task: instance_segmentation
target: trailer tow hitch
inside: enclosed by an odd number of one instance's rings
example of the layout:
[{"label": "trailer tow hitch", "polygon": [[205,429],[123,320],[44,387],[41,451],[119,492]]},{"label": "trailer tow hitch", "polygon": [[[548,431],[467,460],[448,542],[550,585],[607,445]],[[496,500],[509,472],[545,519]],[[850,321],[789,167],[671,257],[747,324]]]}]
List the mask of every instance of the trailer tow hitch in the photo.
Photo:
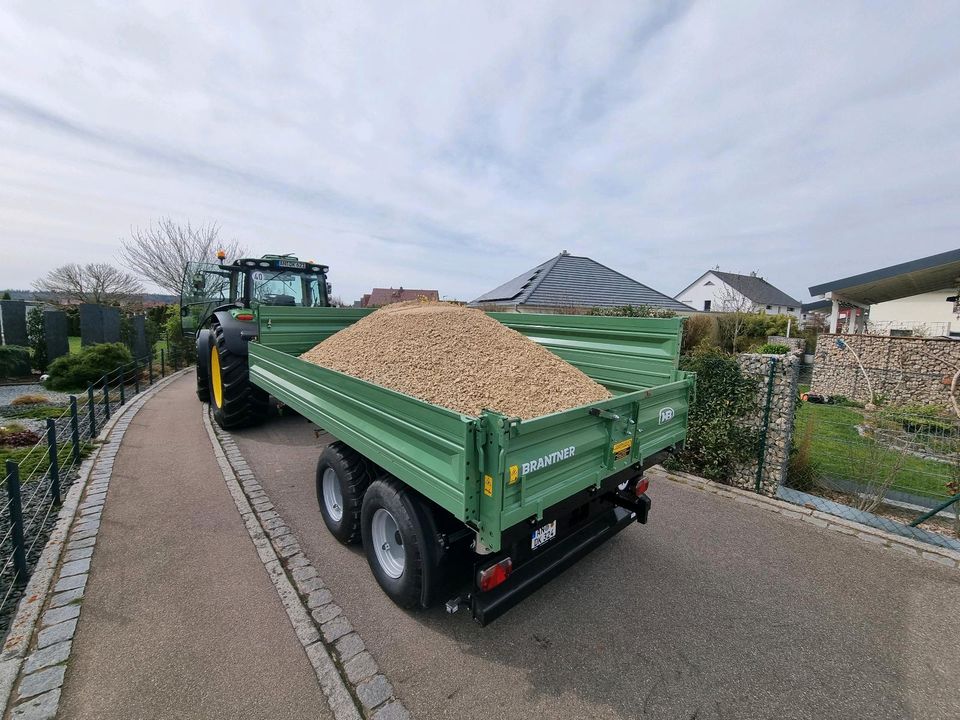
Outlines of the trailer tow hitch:
[{"label": "trailer tow hitch", "polygon": [[604,498],[617,506],[633,512],[636,516],[636,521],[642,524],[647,522],[647,517],[651,504],[651,500],[645,494],[638,497],[630,497],[614,492],[605,494]]},{"label": "trailer tow hitch", "polygon": [[468,594],[464,596],[457,596],[446,601],[445,606],[446,612],[449,614],[454,614],[463,606],[469,605],[471,601],[471,595]]}]

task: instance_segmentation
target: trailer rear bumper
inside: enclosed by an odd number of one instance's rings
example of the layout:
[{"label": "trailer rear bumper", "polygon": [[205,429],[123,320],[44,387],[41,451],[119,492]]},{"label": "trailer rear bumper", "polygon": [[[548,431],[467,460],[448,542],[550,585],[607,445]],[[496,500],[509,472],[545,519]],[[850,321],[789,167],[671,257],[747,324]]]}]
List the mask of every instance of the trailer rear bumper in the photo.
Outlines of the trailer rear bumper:
[{"label": "trailer rear bumper", "polygon": [[638,521],[644,522],[650,506],[650,500],[645,494],[635,500],[640,507],[640,513],[621,507],[615,506],[572,534],[557,540],[555,545],[540,552],[533,558],[513,570],[509,578],[500,585],[486,592],[480,592],[475,588],[470,600],[473,618],[482,626],[494,620],[572,565],[631,524]]}]

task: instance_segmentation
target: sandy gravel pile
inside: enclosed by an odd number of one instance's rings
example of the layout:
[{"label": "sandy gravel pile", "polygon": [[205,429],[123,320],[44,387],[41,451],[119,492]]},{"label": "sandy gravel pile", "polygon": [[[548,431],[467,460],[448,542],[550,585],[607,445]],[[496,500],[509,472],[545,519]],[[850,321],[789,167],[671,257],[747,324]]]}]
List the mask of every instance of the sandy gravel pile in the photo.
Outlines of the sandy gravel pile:
[{"label": "sandy gravel pile", "polygon": [[478,416],[483,409],[496,410],[506,415],[528,419],[608,398],[611,393],[579,370],[514,330],[510,329],[478,310],[437,302],[423,303],[414,301],[386,306],[330,337],[302,355],[303,359],[472,416]]}]

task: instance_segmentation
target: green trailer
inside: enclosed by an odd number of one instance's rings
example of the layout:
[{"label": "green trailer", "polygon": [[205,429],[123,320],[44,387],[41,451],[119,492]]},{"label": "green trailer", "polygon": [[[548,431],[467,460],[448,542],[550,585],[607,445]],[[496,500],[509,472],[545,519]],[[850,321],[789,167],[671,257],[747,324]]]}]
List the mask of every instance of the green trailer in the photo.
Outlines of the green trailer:
[{"label": "green trailer", "polygon": [[362,540],[372,570],[383,590],[402,607],[428,606],[447,597],[451,612],[466,603],[481,624],[488,622],[632,522],[645,522],[650,504],[642,471],[659,453],[684,441],[694,377],[677,369],[683,320],[501,313],[490,316],[546,347],[612,391],[610,399],[525,421],[487,410],[478,417],[471,417],[299,359],[298,355],[368,314],[369,310],[260,306],[257,313],[258,333],[249,343],[249,381],[337,438],[324,450],[317,467],[317,496],[323,518],[331,532],[344,543]]}]

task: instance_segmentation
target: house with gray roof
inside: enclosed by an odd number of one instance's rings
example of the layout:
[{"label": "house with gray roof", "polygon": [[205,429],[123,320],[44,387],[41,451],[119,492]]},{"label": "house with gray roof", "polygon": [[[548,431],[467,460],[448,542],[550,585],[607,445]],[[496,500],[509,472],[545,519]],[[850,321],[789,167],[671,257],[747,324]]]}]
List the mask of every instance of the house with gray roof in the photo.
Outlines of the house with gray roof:
[{"label": "house with gray roof", "polygon": [[674,297],[679,301],[701,311],[731,312],[736,311],[757,312],[765,314],[787,314],[799,318],[801,313],[801,303],[778,288],[756,273],[746,275],[721,271],[716,269],[706,272]]},{"label": "house with gray roof", "polygon": [[575,256],[563,251],[558,255],[508,281],[470,302],[470,306],[521,312],[557,312],[567,308],[586,309],[597,307],[645,306],[684,314],[693,312],[693,308],[628,277],[587,257]]}]

